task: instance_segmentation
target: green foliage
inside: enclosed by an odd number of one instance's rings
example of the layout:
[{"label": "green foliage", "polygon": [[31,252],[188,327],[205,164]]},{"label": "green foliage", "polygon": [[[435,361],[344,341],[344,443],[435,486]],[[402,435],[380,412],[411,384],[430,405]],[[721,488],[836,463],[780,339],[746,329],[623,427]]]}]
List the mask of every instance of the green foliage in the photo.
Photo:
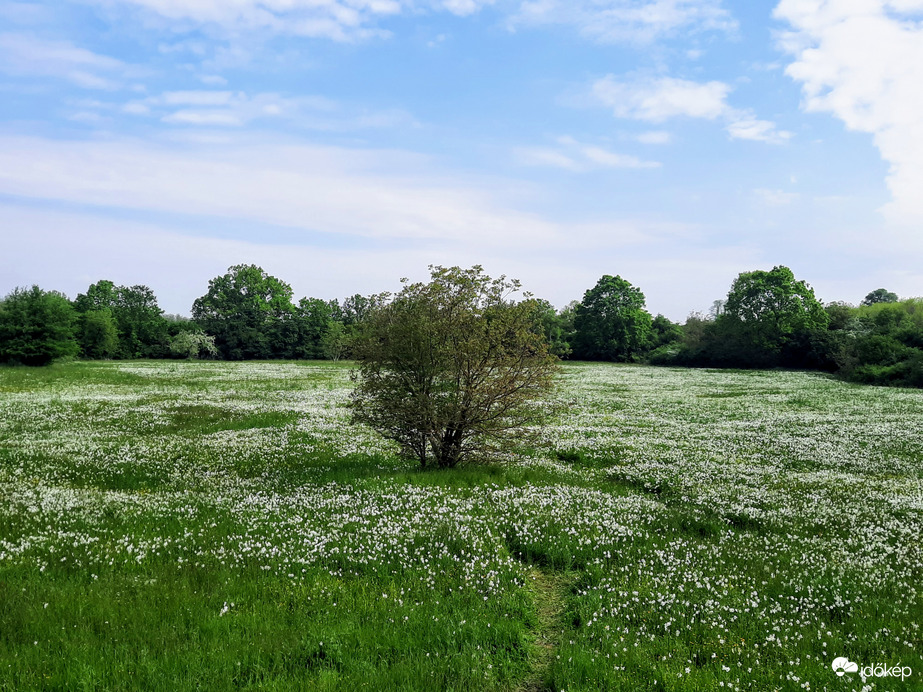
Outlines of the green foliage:
[{"label": "green foliage", "polygon": [[560,358],[565,358],[572,353],[571,342],[573,338],[574,311],[576,303],[572,303],[559,312],[554,307],[550,302],[540,299],[536,300],[537,329],[545,337],[550,353]]},{"label": "green foliage", "polygon": [[665,364],[725,367],[805,367],[833,370],[835,346],[825,336],[830,317],[805,282],[796,280],[789,268],[779,266],[770,271],[754,271],[740,274],[733,284],[726,301],[716,301],[711,316],[691,315],[685,324],[681,348],[658,351],[658,363]]},{"label": "green foliage", "polygon": [[79,294],[74,301],[74,306],[77,311],[82,313],[90,311],[95,311],[107,309],[111,310],[116,307],[118,300],[118,289],[112,281],[106,280],[101,280],[96,283],[89,286],[86,294]]},{"label": "green foliage", "polygon": [[293,311],[293,318],[289,322],[294,333],[293,343],[289,357],[301,359],[319,359],[328,358],[328,352],[325,346],[325,338],[336,323],[333,320],[333,305],[329,302],[314,298],[302,298]]},{"label": "green foliage", "polygon": [[[125,286],[116,286],[112,281],[102,280],[89,286],[86,294],[79,294],[74,302],[75,309],[83,316],[82,321],[86,324],[86,314],[107,312],[117,331],[117,341],[114,350],[107,335],[108,329],[104,323],[106,318],[98,316],[90,318],[93,325],[90,334],[81,331],[81,344],[87,357],[154,358],[167,356],[168,327],[153,291],[145,285]],[[93,343],[86,339],[97,339]]]},{"label": "green foliage", "polygon": [[320,346],[322,357],[329,360],[337,361],[346,356],[349,349],[350,338],[347,333],[346,327],[340,322],[332,321],[322,336]]},{"label": "green foliage", "polygon": [[545,339],[534,329],[540,304],[533,300],[513,302],[508,295],[519,290],[519,282],[488,278],[479,265],[468,269],[431,267],[431,282],[408,284],[396,295],[368,313],[353,343],[353,354],[359,364],[352,400],[353,418],[397,442],[406,456],[416,458],[422,466],[454,467],[461,461],[505,449],[522,436],[525,426],[540,419],[541,400],[553,386],[556,359],[549,354]]},{"label": "green foliage", "polygon": [[862,301],[862,305],[867,306],[880,303],[893,303],[899,300],[898,295],[883,288],[879,288],[869,293]]},{"label": "green foliage", "polygon": [[594,288],[586,292],[582,302],[576,306],[574,320],[575,335],[574,340],[574,355],[578,358],[590,360],[631,361],[638,359],[649,347],[652,334],[652,316],[644,309],[645,299],[642,291],[618,276],[603,275]]},{"label": "green foliage", "polygon": [[840,330],[845,329],[854,316],[855,312],[854,306],[844,302],[832,302],[824,306],[828,316],[828,328],[831,330]]},{"label": "green foliage", "polygon": [[121,352],[124,358],[139,358],[162,357],[166,352],[167,325],[152,289],[142,284],[129,287],[118,286],[115,309],[113,313],[118,325]]},{"label": "green foliage", "polygon": [[103,306],[103,308],[89,310],[81,315],[79,321],[79,339],[82,355],[87,358],[94,359],[108,359],[117,354],[119,346],[118,330],[110,309]]},{"label": "green foliage", "polygon": [[201,331],[181,331],[171,339],[169,344],[170,352],[177,358],[195,359],[204,358],[215,358],[218,354],[214,338]]},{"label": "green foliage", "polygon": [[16,288],[0,302],[0,361],[33,366],[48,365],[53,359],[77,355],[79,348],[75,336],[76,315],[71,304],[64,295],[53,291],[44,291],[34,284],[30,289]]},{"label": "green foliage", "polygon": [[363,296],[358,293],[345,299],[341,305],[335,300],[331,302],[332,318],[347,327],[359,324],[375,309],[381,305],[381,298],[378,296]]},{"label": "green foliage", "polygon": [[778,266],[769,271],[759,270],[740,274],[731,287],[721,320],[733,322],[733,330],[744,346],[755,350],[769,360],[781,352],[794,335],[826,328],[829,318],[810,287],[803,281],[796,280],[791,270],[783,266]]},{"label": "green foliage", "polygon": [[840,373],[852,381],[878,385],[909,386],[918,387],[923,386],[923,299],[916,298],[893,302],[882,301],[865,304],[853,310],[851,318],[841,332],[844,336],[844,354],[841,360]]},{"label": "green foliage", "polygon": [[257,265],[234,265],[224,275],[210,280],[207,294],[195,300],[192,310],[193,319],[208,333],[214,336],[216,345],[222,356],[229,360],[278,358],[279,351],[291,350],[294,340],[286,322],[293,317],[292,290],[288,284],[268,274]]},{"label": "green foliage", "polygon": [[663,315],[659,314],[652,319],[652,332],[650,344],[652,348],[657,348],[663,346],[676,344],[683,340],[683,329],[681,325],[674,323]]}]

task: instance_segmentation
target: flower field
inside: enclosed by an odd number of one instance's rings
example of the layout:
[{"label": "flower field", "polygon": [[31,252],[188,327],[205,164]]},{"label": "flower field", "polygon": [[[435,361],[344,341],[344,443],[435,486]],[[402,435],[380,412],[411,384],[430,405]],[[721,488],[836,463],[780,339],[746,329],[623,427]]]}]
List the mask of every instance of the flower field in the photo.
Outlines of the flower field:
[{"label": "flower field", "polygon": [[[817,374],[666,369],[604,364],[568,364],[563,368],[558,417],[505,463],[423,472],[370,431],[347,424],[348,365],[331,363],[80,362],[40,369],[0,368],[0,690],[688,690],[923,690],[923,391],[852,386]],[[858,664],[839,676],[831,664],[840,656]]]}]

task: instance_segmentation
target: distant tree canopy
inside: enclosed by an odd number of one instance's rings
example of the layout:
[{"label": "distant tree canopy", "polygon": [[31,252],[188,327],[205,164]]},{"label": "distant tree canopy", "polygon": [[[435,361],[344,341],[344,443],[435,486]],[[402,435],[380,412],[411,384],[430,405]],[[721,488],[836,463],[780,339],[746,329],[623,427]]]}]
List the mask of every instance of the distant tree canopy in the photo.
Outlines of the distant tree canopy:
[{"label": "distant tree canopy", "polygon": [[[557,357],[680,366],[781,367],[824,370],[858,382],[923,387],[923,298],[900,299],[882,287],[869,292],[858,307],[840,301],[822,306],[809,286],[782,265],[739,274],[726,297],[714,300],[707,313],[692,313],[681,326],[662,315],[650,317],[642,291],[619,276],[605,275],[579,301],[573,301],[558,311],[548,300],[533,299],[531,332],[544,338],[549,352]],[[291,286],[255,265],[240,264],[210,281],[207,293],[194,301],[192,318],[163,314],[152,289],[144,285],[118,286],[110,280],[98,280],[70,304],[63,295],[38,289],[16,289],[1,304],[6,315],[0,318],[0,361],[38,364],[73,355],[95,359],[126,358],[331,359],[351,358],[360,328],[383,306],[383,296],[354,294],[340,301],[305,297],[294,303]]]},{"label": "distant tree canopy", "polygon": [[536,310],[537,330],[544,336],[550,353],[560,358],[568,357],[572,352],[571,343],[573,339],[574,325],[574,310],[576,303],[572,303],[559,312],[554,307],[549,301],[541,299],[535,299]]},{"label": "distant tree canopy", "polygon": [[899,299],[896,293],[890,292],[883,288],[879,288],[867,294],[863,300],[861,305],[868,306],[880,303],[896,303]]},{"label": "distant tree canopy", "polygon": [[107,279],[90,285],[85,294],[79,294],[74,301],[74,307],[79,315],[78,334],[82,352],[86,357],[99,358],[119,357],[124,358],[156,358],[167,356],[168,325],[151,288],[142,285],[118,286]]},{"label": "distant tree canopy", "polygon": [[718,318],[727,329],[728,334],[741,341],[740,346],[753,352],[764,364],[774,364],[784,350],[796,337],[827,328],[829,317],[809,286],[805,282],[797,280],[790,268],[778,266],[769,271],[759,270],[740,274],[731,287],[722,313]]},{"label": "distant tree canopy", "polygon": [[16,288],[0,302],[0,361],[35,366],[45,365],[57,358],[77,355],[79,349],[75,337],[76,314],[71,304],[64,295],[51,291],[44,291],[34,284],[30,289]]},{"label": "distant tree canopy", "polygon": [[119,346],[119,337],[116,323],[109,308],[102,308],[87,311],[80,315],[79,324],[79,342],[84,357],[92,359],[109,359],[117,354]]},{"label": "distant tree canopy", "polygon": [[195,323],[213,337],[220,356],[228,360],[265,359],[336,359],[348,355],[350,340],[357,326],[375,305],[375,298],[355,294],[341,303],[313,298],[303,298],[294,304],[292,287],[255,265],[237,265],[229,268],[227,274],[210,280],[208,292],[193,303],[192,317]]},{"label": "distant tree canopy", "polygon": [[645,309],[645,298],[641,291],[619,276],[604,275],[593,288],[586,292],[582,301],[575,307],[573,352],[575,357],[590,360],[630,361],[639,359],[648,349],[650,343],[653,319]]},{"label": "distant tree canopy", "polygon": [[291,330],[285,329],[293,314],[292,289],[288,284],[268,274],[257,265],[236,265],[229,268],[227,274],[210,280],[208,292],[193,303],[192,317],[208,333],[215,337],[215,344],[222,356],[227,360],[265,359],[275,357],[278,350],[284,350],[292,343]]}]

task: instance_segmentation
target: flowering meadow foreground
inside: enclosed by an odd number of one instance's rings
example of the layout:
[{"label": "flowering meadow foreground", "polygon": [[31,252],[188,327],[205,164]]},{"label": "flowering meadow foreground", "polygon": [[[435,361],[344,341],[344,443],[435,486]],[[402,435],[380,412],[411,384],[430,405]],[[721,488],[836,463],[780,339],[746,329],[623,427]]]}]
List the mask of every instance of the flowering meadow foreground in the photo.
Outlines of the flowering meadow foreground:
[{"label": "flowering meadow foreground", "polygon": [[660,369],[637,366],[567,364],[559,394],[562,414],[539,432],[539,441],[500,464],[421,472],[373,433],[347,424],[348,365],[327,363],[70,363],[43,369],[0,368],[0,690],[626,690],[923,690],[923,392],[849,385],[817,374]]}]

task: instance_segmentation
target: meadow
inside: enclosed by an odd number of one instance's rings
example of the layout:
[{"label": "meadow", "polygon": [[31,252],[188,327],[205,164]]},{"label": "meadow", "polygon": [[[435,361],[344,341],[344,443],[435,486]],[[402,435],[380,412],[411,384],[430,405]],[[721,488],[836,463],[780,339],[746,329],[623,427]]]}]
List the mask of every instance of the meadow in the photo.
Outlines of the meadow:
[{"label": "meadow", "polygon": [[[72,362],[41,369],[0,368],[0,690],[487,690],[512,691],[923,690],[923,391],[855,386],[816,373],[696,370],[574,363],[563,367],[556,420],[537,430],[534,443],[495,463],[444,471],[420,470],[371,431],[348,424],[349,365],[341,363]],[[859,668],[837,676],[831,664],[845,656]]]}]

